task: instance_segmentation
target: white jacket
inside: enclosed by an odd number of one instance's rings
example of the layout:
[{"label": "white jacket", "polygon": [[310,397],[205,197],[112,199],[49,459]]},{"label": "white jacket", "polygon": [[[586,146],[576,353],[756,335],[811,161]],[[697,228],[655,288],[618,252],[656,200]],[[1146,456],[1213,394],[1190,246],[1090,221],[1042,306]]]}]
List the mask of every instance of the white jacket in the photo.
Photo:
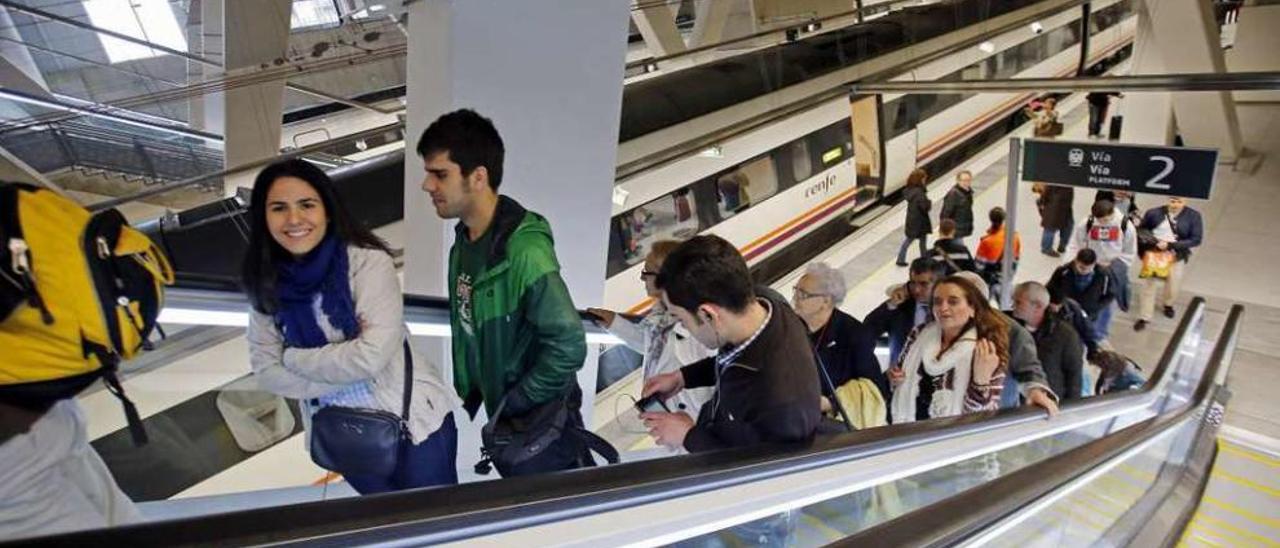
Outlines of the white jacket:
[{"label": "white jacket", "polygon": [[1068,255],[1073,257],[1077,251],[1086,247],[1095,251],[1099,263],[1109,265],[1117,259],[1128,267],[1133,265],[1137,258],[1137,238],[1136,227],[1131,223],[1123,223],[1124,215],[1117,209],[1109,218],[1094,221],[1090,227],[1089,216],[1077,224]]},{"label": "white jacket", "polygon": [[[317,348],[287,348],[273,317],[251,310],[248,334],[251,367],[261,389],[301,401],[307,425],[313,410],[309,400],[358,382],[371,381],[378,409],[400,415],[403,406],[404,342],[409,334],[403,318],[403,297],[392,258],[382,251],[350,246],[348,250],[350,279],[356,315],[363,320],[364,326],[356,340],[342,341],[340,332],[325,329],[332,344]],[[438,370],[415,351],[413,355],[413,383],[408,426],[413,443],[420,443],[439,428],[448,414],[462,404],[453,390],[442,383]],[[317,319],[322,327],[328,324],[322,313]]]},{"label": "white jacket", "polygon": [[[643,355],[642,367],[644,380],[659,374],[678,371],[682,367],[715,355],[715,351],[707,348],[690,335],[661,304],[657,303],[644,318],[635,322],[618,315],[607,330],[622,339],[627,346]],[[665,402],[673,412],[684,412],[697,419],[701,406],[713,395],[714,388],[685,389]],[[659,356],[649,356],[649,349],[655,336],[665,336],[667,340]]]}]

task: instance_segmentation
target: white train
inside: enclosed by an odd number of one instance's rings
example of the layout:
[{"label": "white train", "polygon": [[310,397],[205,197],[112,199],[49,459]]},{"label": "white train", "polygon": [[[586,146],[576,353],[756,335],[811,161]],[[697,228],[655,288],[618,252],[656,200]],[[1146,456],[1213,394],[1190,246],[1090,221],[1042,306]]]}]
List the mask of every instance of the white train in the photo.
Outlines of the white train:
[{"label": "white train", "polygon": [[[618,182],[615,191],[605,298],[607,308],[638,314],[650,306],[639,277],[648,245],[659,239],[682,239],[700,233],[717,234],[738,246],[760,281],[766,282],[790,271],[851,232],[850,217],[877,203],[892,203],[910,171],[919,165],[934,175],[946,172],[1011,131],[1023,121],[1021,110],[1034,94],[985,93],[973,94],[858,96],[832,100],[794,116],[729,139],[700,153]],[[967,80],[1020,77],[1068,76],[1077,70],[1080,53],[1080,10],[1070,9],[1001,35],[924,64],[893,79],[900,80]],[[1090,70],[1104,70],[1128,55],[1136,26],[1132,0],[1093,2],[1088,58]]]}]

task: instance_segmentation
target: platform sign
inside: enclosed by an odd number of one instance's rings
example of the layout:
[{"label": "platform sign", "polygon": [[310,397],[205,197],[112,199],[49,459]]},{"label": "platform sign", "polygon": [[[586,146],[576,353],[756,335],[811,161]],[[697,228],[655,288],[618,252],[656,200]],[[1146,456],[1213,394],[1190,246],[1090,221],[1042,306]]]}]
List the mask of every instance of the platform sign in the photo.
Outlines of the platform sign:
[{"label": "platform sign", "polygon": [[1023,142],[1022,180],[1107,190],[1115,190],[1203,199],[1209,199],[1219,152],[1214,149],[1136,145],[1123,145],[1085,141],[1065,141],[1041,139],[1028,139]]}]

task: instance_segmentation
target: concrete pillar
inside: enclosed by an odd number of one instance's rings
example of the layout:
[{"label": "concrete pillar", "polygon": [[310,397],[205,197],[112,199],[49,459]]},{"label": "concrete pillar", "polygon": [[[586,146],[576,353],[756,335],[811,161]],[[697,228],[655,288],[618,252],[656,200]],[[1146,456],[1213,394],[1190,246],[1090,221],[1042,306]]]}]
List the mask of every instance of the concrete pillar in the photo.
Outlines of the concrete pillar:
[{"label": "concrete pillar", "polygon": [[[206,0],[191,0],[188,12],[188,17],[186,29],[186,36],[189,52],[195,55],[203,56],[205,52],[204,47],[204,33],[205,29],[202,18],[204,9],[203,5]],[[206,94],[187,99],[188,111],[187,119],[192,128],[202,130],[206,128],[205,113]],[[187,68],[185,82],[190,84],[202,81],[205,73],[205,65],[196,61],[188,60],[186,64]],[[216,52],[221,53],[220,46]]]},{"label": "concrete pillar", "polygon": [[[230,167],[278,155],[280,147],[285,80],[268,82],[225,91],[222,103],[225,166]],[[290,28],[291,0],[223,0],[223,23],[226,72],[233,73],[239,70],[254,70],[264,65],[272,66],[279,60],[286,58]],[[243,173],[224,181],[226,195],[233,195],[237,186],[251,186],[254,173]]]},{"label": "concrete pillar", "polygon": [[693,48],[717,43],[723,40],[723,32],[729,19],[734,3],[727,0],[699,0],[695,6],[695,13],[694,26],[689,44]]},{"label": "concrete pillar", "polygon": [[669,5],[663,4],[644,4],[650,7],[635,9],[631,12],[631,17],[640,32],[651,55],[658,57],[679,53],[686,49],[684,41],[675,23],[675,14]]},{"label": "concrete pillar", "polygon": [[[1197,0],[1142,0],[1138,36],[1138,47],[1144,55],[1135,61],[1133,73],[1138,74],[1167,74],[1227,72],[1217,25],[1214,18],[1211,4]],[[1177,130],[1187,146],[1219,148],[1221,161],[1230,162],[1238,158],[1242,145],[1238,119],[1231,92],[1177,92],[1169,94]],[[1135,136],[1141,135],[1145,143],[1158,132],[1162,116],[1156,109],[1158,105],[1139,105],[1135,110],[1144,116],[1133,120],[1135,126],[1148,122],[1156,124],[1152,129],[1134,128]],[[1140,101],[1127,100],[1127,106],[1146,101],[1144,96]],[[1131,124],[1126,110],[1126,126]]]},{"label": "concrete pillar", "polygon": [[[447,259],[455,222],[440,220],[421,188],[423,162],[413,151],[422,132],[437,116],[466,106],[493,120],[505,143],[506,155],[501,192],[547,217],[551,225],[562,274],[579,309],[603,303],[609,217],[614,179],[628,20],[628,0],[425,0],[408,4],[409,24],[405,206],[406,263],[403,286],[408,293],[446,295]],[[474,425],[460,417],[460,470],[468,468],[478,442]],[[584,389],[584,414],[589,425],[597,371],[592,355],[578,377]],[[431,350],[448,376],[452,369],[447,352]]]},{"label": "concrete pillar", "polygon": [[0,36],[9,39],[0,41],[0,87],[12,89],[26,93],[41,96],[48,95],[48,86],[32,57],[27,47],[8,40],[18,40],[22,39],[7,10],[0,8]]}]

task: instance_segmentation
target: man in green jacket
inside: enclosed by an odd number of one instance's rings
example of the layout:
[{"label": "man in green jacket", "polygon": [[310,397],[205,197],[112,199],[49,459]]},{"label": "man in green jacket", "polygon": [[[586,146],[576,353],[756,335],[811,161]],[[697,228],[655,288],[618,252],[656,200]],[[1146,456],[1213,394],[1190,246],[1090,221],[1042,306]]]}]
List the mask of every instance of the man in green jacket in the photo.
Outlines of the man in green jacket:
[{"label": "man in green jacket", "polygon": [[[581,426],[580,393],[575,374],[584,364],[586,348],[583,326],[559,270],[549,223],[540,215],[497,193],[503,175],[504,143],[490,120],[466,108],[440,117],[424,131],[416,150],[424,158],[426,176],[422,185],[442,219],[460,219],[450,254],[448,277],[455,386],[472,418],[482,402],[491,417],[505,397],[502,417],[526,415],[551,402],[568,401],[573,424]],[[560,437],[563,447],[551,448],[527,474],[582,466],[584,451],[567,436]]]}]

